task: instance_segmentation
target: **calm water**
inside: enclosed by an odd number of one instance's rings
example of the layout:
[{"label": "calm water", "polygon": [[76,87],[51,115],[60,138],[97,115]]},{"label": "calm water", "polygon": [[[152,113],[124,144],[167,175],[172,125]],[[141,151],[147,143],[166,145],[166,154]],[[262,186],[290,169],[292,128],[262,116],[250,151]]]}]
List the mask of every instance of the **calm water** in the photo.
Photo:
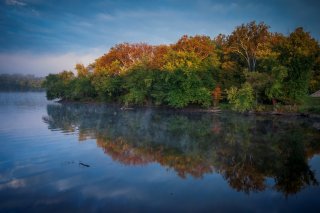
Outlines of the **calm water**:
[{"label": "calm water", "polygon": [[44,93],[0,93],[0,212],[86,212],[90,211],[113,212],[246,212],[320,212],[320,188],[318,184],[320,180],[320,131],[316,129],[320,124],[320,120],[293,117],[249,116],[226,113],[218,115],[194,113],[168,112],[162,110],[140,109],[122,111],[114,107],[96,104],[59,104],[46,101]]}]

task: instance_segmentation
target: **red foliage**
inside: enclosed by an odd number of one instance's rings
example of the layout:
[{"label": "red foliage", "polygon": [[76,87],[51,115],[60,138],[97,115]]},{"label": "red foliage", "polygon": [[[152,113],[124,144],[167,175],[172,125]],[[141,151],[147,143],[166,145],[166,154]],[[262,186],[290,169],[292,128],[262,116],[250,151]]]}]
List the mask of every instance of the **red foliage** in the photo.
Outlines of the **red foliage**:
[{"label": "red foliage", "polygon": [[221,88],[219,85],[217,86],[216,87],[212,93],[213,98],[214,102],[215,107],[217,104],[218,104],[222,97],[221,95],[222,91],[221,92]]}]

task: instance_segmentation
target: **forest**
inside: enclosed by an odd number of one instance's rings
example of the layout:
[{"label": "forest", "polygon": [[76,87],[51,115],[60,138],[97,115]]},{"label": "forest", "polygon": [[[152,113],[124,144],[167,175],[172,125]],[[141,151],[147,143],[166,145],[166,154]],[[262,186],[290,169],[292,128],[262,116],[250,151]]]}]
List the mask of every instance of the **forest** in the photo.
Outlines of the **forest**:
[{"label": "forest", "polygon": [[166,106],[174,108],[197,107],[210,108],[208,107],[228,106],[233,110],[242,112],[251,110],[262,111],[269,105],[274,109],[279,109],[283,106],[298,106],[303,104],[309,95],[320,89],[320,43],[300,26],[288,35],[270,31],[270,27],[263,22],[259,23],[254,21],[236,27],[230,35],[220,34],[212,39],[206,35],[182,36],[176,43],[169,45],[151,45],[144,43],[123,43],[115,45],[104,55],[96,59],[94,63],[87,66],[80,64],[75,64],[76,75],[71,71],[63,71],[57,74],[49,74],[42,85],[47,89],[47,98],[77,101],[99,101],[117,103],[127,106],[138,105]]},{"label": "forest", "polygon": [[0,91],[40,91],[45,89],[43,87],[42,89],[42,84],[45,78],[41,77],[36,77],[33,75],[12,74],[0,74]]}]

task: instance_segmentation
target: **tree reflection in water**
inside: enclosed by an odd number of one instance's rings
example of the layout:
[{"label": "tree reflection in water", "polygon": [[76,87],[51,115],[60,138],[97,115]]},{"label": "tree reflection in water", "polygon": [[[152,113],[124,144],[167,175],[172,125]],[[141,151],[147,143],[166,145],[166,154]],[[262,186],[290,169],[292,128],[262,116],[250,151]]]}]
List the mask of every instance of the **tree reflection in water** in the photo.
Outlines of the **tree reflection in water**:
[{"label": "tree reflection in water", "polygon": [[318,185],[314,172],[309,169],[308,160],[320,151],[320,133],[312,127],[314,120],[295,117],[250,116],[227,113],[217,115],[194,113],[187,113],[147,109],[123,111],[111,106],[88,104],[64,104],[60,105],[48,105],[47,110],[48,115],[43,117],[49,129],[65,132],[78,132],[80,142],[89,138],[96,139],[98,145],[114,160],[126,165],[141,165],[156,162],[166,168],[173,169],[179,177],[184,178],[190,176],[201,179],[205,174],[216,172],[221,174],[235,190],[250,193],[267,189],[266,178],[273,178],[274,184],[273,189],[281,192],[286,196],[296,193],[308,185]]}]

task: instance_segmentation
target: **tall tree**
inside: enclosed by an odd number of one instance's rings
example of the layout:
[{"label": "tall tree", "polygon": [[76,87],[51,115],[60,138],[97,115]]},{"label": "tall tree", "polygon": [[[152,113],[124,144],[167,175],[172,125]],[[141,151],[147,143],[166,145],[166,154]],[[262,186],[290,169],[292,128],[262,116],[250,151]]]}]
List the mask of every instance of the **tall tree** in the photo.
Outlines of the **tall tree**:
[{"label": "tall tree", "polygon": [[305,32],[301,26],[293,32],[281,43],[280,48],[280,54],[279,58],[282,64],[288,68],[288,74],[285,80],[285,86],[286,96],[289,102],[299,102],[307,93],[312,69],[315,65],[319,47],[319,43],[307,32]]},{"label": "tall tree", "polygon": [[268,45],[268,39],[270,34],[268,30],[270,27],[262,22],[258,24],[254,21],[245,25],[243,24],[237,27],[228,38],[229,51],[235,53],[245,60],[245,62],[249,71],[255,71],[257,64],[257,58],[259,57],[259,53],[265,49]]}]

